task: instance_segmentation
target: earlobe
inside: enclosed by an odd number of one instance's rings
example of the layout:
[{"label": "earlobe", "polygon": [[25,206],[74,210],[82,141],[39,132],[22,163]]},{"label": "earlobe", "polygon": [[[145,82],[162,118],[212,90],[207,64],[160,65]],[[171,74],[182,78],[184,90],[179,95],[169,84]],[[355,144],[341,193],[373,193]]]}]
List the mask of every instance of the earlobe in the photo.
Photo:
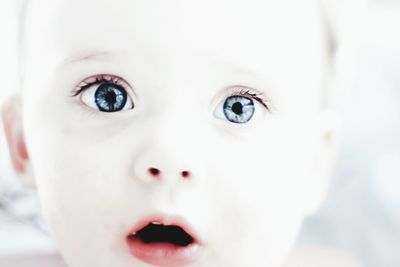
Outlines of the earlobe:
[{"label": "earlobe", "polygon": [[21,105],[20,100],[18,96],[13,96],[7,99],[3,105],[2,112],[2,118],[4,131],[6,139],[8,146],[10,158],[15,171],[21,178],[25,186],[32,188],[35,187],[32,175],[29,167],[30,163],[23,132],[21,112]]}]

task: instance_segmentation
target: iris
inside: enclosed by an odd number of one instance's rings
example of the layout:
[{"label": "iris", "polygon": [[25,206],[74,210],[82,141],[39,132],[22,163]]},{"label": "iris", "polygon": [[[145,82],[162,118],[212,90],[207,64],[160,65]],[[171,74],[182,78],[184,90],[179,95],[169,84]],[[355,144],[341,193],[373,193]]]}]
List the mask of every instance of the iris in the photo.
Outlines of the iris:
[{"label": "iris", "polygon": [[225,101],[223,107],[224,114],[226,118],[230,121],[234,123],[245,123],[249,121],[252,117],[254,115],[255,109],[253,100],[249,98],[242,96],[229,96]]},{"label": "iris", "polygon": [[95,93],[95,102],[100,111],[107,112],[114,112],[119,111],[123,109],[127,101],[127,94],[125,90],[122,86],[116,84],[110,83],[105,83],[100,85],[97,89]]}]

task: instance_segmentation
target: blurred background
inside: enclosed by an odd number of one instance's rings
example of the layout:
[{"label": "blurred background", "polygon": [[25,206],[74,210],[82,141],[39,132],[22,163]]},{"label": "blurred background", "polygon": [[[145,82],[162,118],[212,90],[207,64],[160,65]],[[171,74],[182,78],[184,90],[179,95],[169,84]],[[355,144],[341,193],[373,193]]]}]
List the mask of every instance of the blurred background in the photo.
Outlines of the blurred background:
[{"label": "blurred background", "polygon": [[[336,62],[337,74],[336,87],[342,89],[335,91],[332,97],[334,107],[338,109],[343,119],[342,145],[329,196],[319,212],[305,221],[298,244],[319,244],[338,247],[353,254],[367,267],[400,267],[400,185],[400,18],[400,0],[367,0],[365,5],[354,8],[349,6],[350,0],[332,13],[336,23],[335,31],[340,38],[340,48]],[[40,214],[40,208],[35,192],[25,190],[15,176],[12,170],[2,130],[0,133],[0,257],[22,253],[51,253],[56,251],[54,244],[47,232],[46,226]],[[16,60],[15,56],[17,32],[16,1],[2,0],[0,4],[0,73],[2,84],[0,91],[0,102],[16,88]]]}]

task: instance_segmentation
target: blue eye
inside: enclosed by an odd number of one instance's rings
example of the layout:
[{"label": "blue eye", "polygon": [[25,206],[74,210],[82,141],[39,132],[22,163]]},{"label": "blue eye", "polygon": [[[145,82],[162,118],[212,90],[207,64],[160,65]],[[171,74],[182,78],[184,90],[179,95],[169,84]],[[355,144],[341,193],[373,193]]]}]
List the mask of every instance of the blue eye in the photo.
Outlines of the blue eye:
[{"label": "blue eye", "polygon": [[223,111],[226,118],[230,121],[234,123],[245,123],[249,121],[252,117],[254,115],[255,109],[253,100],[249,98],[242,96],[229,96],[225,101],[223,107]]},{"label": "blue eye", "polygon": [[119,111],[123,109],[127,101],[127,94],[125,90],[121,86],[113,84],[107,83],[99,86],[95,93],[94,98],[95,96],[95,102],[100,111],[107,112],[114,112]]},{"label": "blue eye", "polygon": [[92,108],[104,112],[117,112],[122,110],[131,109],[134,107],[133,102],[127,92],[125,88],[122,84],[126,84],[119,78],[115,77],[101,76],[92,78],[92,81],[86,81],[80,88],[76,95],[81,93],[81,99],[83,103]]}]

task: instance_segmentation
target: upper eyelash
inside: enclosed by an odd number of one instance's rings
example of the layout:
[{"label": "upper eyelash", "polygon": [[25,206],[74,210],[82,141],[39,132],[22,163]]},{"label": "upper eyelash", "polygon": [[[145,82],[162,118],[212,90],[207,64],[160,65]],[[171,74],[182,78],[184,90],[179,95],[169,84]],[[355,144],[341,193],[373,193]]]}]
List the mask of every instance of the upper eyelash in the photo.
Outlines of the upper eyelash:
[{"label": "upper eyelash", "polygon": [[[232,91],[230,96],[237,96],[237,95],[245,97],[249,97],[257,101],[265,107],[269,111],[271,111],[270,106],[270,102],[268,98],[262,93],[256,91],[248,87],[242,86],[235,86],[231,88]],[[83,91],[93,85],[108,82],[108,83],[121,84],[122,78],[117,77],[119,76],[102,74],[101,75],[91,76],[96,79],[92,82],[86,82],[84,81],[79,84],[75,90],[72,95],[74,97],[78,95]],[[90,77],[86,79],[85,80],[89,79]]]},{"label": "upper eyelash", "polygon": [[249,97],[257,101],[261,104],[269,111],[271,111],[270,108],[270,103],[269,99],[265,96],[265,94],[258,92],[248,87],[233,87],[232,90],[231,96],[235,96],[237,95],[247,97]]},{"label": "upper eyelash", "polygon": [[80,83],[74,91],[72,95],[73,97],[79,95],[81,92],[90,87],[93,85],[104,83],[111,83],[119,85],[123,79],[113,75],[109,75],[101,74],[102,75],[98,75],[84,79],[86,80],[90,78],[94,78],[96,79],[92,82],[86,82],[84,81]]}]

